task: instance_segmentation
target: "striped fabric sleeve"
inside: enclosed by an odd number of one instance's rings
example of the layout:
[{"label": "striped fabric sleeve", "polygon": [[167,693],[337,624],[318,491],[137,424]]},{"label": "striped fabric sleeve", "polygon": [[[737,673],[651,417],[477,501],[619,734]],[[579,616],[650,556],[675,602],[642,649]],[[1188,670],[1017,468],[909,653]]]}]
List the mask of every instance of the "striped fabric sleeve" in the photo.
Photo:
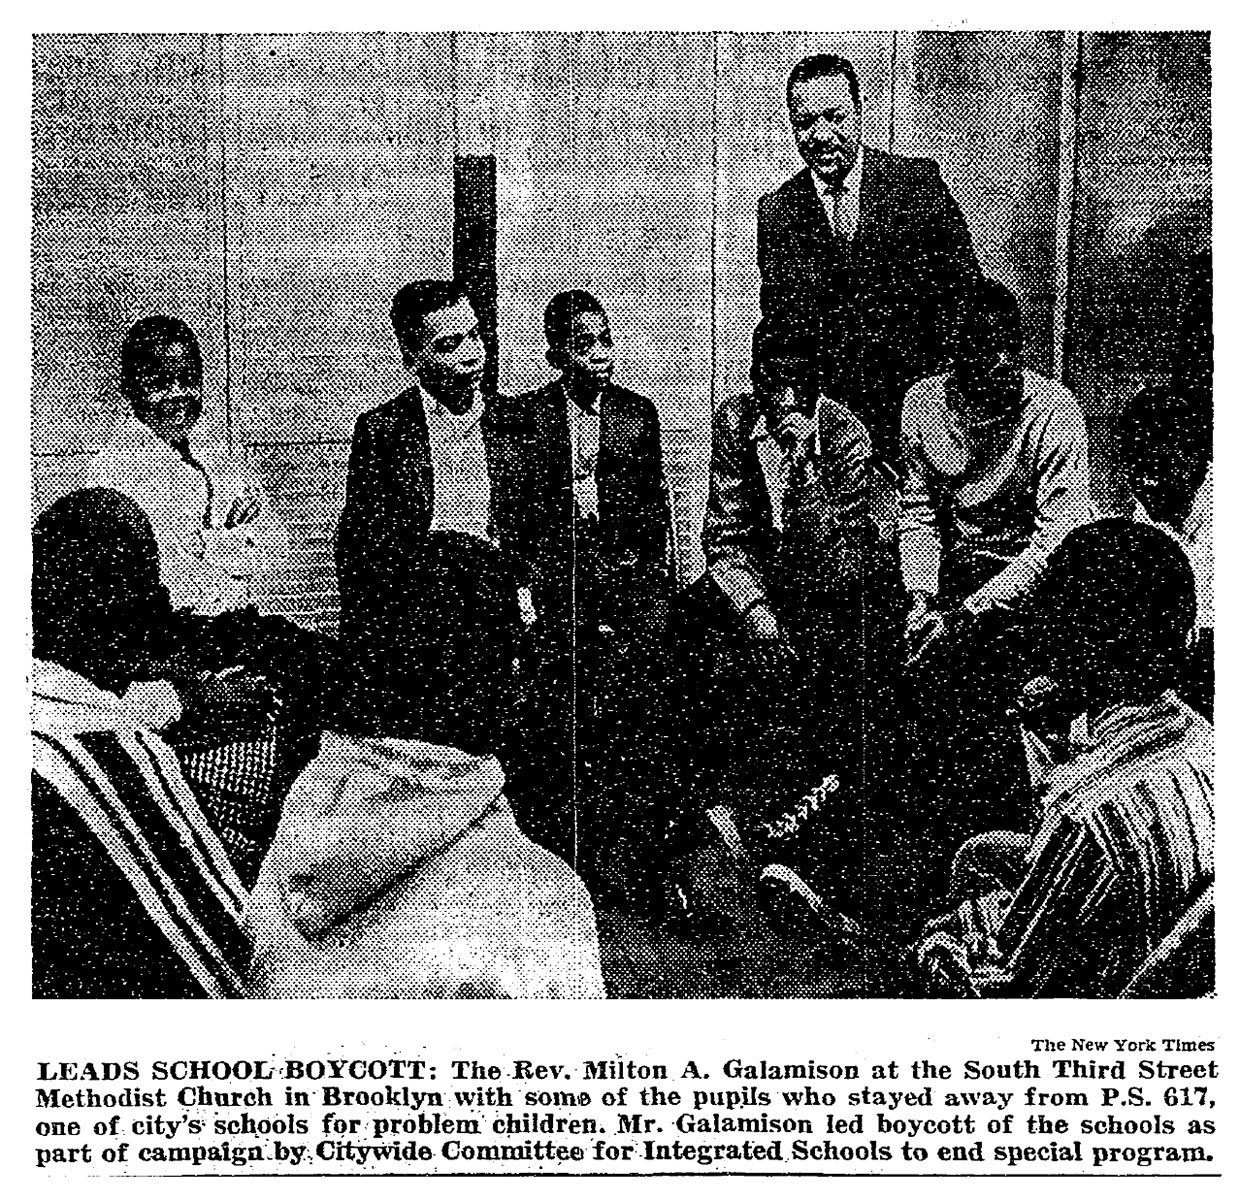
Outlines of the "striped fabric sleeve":
[{"label": "striped fabric sleeve", "polygon": [[214,998],[240,997],[244,991],[240,971],[248,952],[240,919],[244,889],[197,806],[169,780],[181,778],[143,736],[105,732],[74,736],[37,732],[33,740],[33,769],[80,818],[134,893],[148,919],[185,966],[203,995]]},{"label": "striped fabric sleeve", "polygon": [[1048,836],[1037,839],[1038,851],[1027,876],[1014,897],[998,934],[1010,995],[1035,996],[1051,974],[1062,978],[1065,970],[1072,971],[1063,958],[1082,940],[1082,927],[1101,894],[1108,889],[1114,875],[1109,859],[1085,826],[1070,817],[1062,817]]}]

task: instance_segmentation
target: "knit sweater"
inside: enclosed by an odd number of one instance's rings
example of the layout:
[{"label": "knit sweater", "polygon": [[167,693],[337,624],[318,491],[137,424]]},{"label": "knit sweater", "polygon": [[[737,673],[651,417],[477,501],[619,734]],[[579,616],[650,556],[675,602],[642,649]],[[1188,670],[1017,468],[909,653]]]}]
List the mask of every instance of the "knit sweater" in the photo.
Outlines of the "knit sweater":
[{"label": "knit sweater", "polygon": [[971,424],[949,404],[948,375],[922,379],[905,396],[902,423],[903,475],[899,548],[905,588],[934,595],[960,590],[956,580],[940,577],[945,551],[954,559],[968,558],[988,581],[962,599],[974,613],[996,606],[1009,607],[1028,592],[1044,570],[1048,557],[1068,532],[1093,518],[1085,421],[1075,397],[1058,383],[1026,369],[1023,402],[1013,417]]}]

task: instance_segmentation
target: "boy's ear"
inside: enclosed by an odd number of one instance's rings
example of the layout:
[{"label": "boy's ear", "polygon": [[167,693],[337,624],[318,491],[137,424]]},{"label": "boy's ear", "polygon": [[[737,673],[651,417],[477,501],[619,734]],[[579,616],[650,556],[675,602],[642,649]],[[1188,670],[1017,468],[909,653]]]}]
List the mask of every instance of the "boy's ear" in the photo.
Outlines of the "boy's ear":
[{"label": "boy's ear", "polygon": [[550,346],[546,352],[546,360],[553,369],[562,371],[566,368],[567,359],[563,350]]}]

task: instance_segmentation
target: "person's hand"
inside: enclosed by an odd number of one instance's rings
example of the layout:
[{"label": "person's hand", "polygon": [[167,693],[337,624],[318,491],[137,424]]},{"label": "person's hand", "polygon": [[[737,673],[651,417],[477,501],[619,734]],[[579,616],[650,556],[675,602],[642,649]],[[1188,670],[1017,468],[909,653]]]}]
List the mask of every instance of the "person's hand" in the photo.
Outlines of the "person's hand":
[{"label": "person's hand", "polygon": [[796,658],[795,652],[786,639],[775,615],[766,603],[758,603],[747,611],[744,618],[744,628],[748,639],[750,651],[759,669],[766,674],[781,674]]},{"label": "person's hand", "polygon": [[123,716],[139,725],[158,730],[166,728],[180,720],[184,711],[181,699],[174,685],[166,679],[136,681],[130,684],[121,699],[120,711]]},{"label": "person's hand", "polygon": [[247,486],[239,497],[234,499],[224,519],[223,525],[225,529],[231,529],[253,522],[258,516],[260,509],[260,499],[257,490],[252,487]]},{"label": "person's hand", "polygon": [[265,736],[283,708],[283,701],[270,681],[264,676],[243,667],[235,667],[217,672],[204,672],[192,679],[176,681],[184,712],[174,731],[186,741],[211,745]]},{"label": "person's hand", "polygon": [[771,435],[779,447],[789,471],[794,471],[805,463],[808,458],[813,436],[816,431],[816,422],[812,413],[807,414],[791,387],[787,387],[771,401],[771,414],[768,422]]},{"label": "person's hand", "polygon": [[907,664],[911,666],[922,662],[933,653],[937,653],[947,644],[965,633],[972,620],[971,613],[960,607],[940,611],[930,606],[930,597],[919,593],[915,597],[906,622]]},{"label": "person's hand", "polygon": [[517,594],[521,623],[526,630],[530,628],[538,621],[538,613],[532,597],[532,590],[528,587],[520,587]]},{"label": "person's hand", "polygon": [[759,641],[780,640],[781,632],[778,621],[771,609],[764,603],[759,603],[752,606],[746,613],[744,619],[746,632],[750,638]]},{"label": "person's hand", "polygon": [[912,598],[912,603],[906,619],[904,636],[910,664],[918,660],[928,644],[942,633],[943,618],[931,606],[931,597],[923,592],[915,592]]},{"label": "person's hand", "polygon": [[781,414],[773,430],[772,434],[785,457],[794,462],[804,457],[807,451],[810,439],[815,431],[815,422],[813,417],[795,409]]}]

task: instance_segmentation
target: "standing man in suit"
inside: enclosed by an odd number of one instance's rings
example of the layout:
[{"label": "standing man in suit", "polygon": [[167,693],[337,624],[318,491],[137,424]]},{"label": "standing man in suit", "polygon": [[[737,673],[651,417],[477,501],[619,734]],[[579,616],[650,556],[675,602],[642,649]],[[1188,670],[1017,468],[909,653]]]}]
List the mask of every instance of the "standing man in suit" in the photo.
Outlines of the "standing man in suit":
[{"label": "standing man in suit", "polygon": [[[594,737],[600,708],[606,705],[637,722],[651,697],[650,669],[666,622],[669,582],[667,567],[670,509],[663,469],[659,419],[652,401],[612,382],[616,357],[607,313],[589,292],[572,290],[554,296],[543,314],[548,361],[559,377],[512,402],[508,422],[516,461],[510,545],[529,567],[539,622],[536,631],[539,647],[535,709],[548,772],[563,776],[562,797],[569,805],[601,775],[602,742]],[[553,848],[565,854],[571,848],[555,842],[566,833],[568,813],[559,814],[560,835],[549,835]]]},{"label": "standing man in suit", "polygon": [[[366,624],[383,621],[392,598],[407,591],[407,575],[422,572],[431,591],[445,569],[429,532],[446,531],[499,544],[512,501],[504,469],[502,417],[493,397],[484,398],[479,390],[486,356],[474,310],[464,290],[452,282],[420,281],[404,285],[392,300],[391,318],[405,366],[412,375],[411,386],[398,396],[358,416],[348,467],[346,499],[335,543],[342,606],[341,628],[350,645],[366,644]],[[517,559],[505,557],[506,578],[492,583],[509,589],[526,625],[535,619],[529,588]]]},{"label": "standing man in suit", "polygon": [[761,318],[754,335],[752,375],[756,392],[810,413],[820,394],[850,407],[868,428],[877,458],[891,465],[897,457],[902,395],[912,383],[942,369],[947,339],[961,304],[980,274],[967,226],[934,161],[896,156],[861,144],[861,91],[853,65],[837,55],[814,55],[798,63],[787,80],[787,103],[794,136],[807,168],[759,201],[758,224]]}]

